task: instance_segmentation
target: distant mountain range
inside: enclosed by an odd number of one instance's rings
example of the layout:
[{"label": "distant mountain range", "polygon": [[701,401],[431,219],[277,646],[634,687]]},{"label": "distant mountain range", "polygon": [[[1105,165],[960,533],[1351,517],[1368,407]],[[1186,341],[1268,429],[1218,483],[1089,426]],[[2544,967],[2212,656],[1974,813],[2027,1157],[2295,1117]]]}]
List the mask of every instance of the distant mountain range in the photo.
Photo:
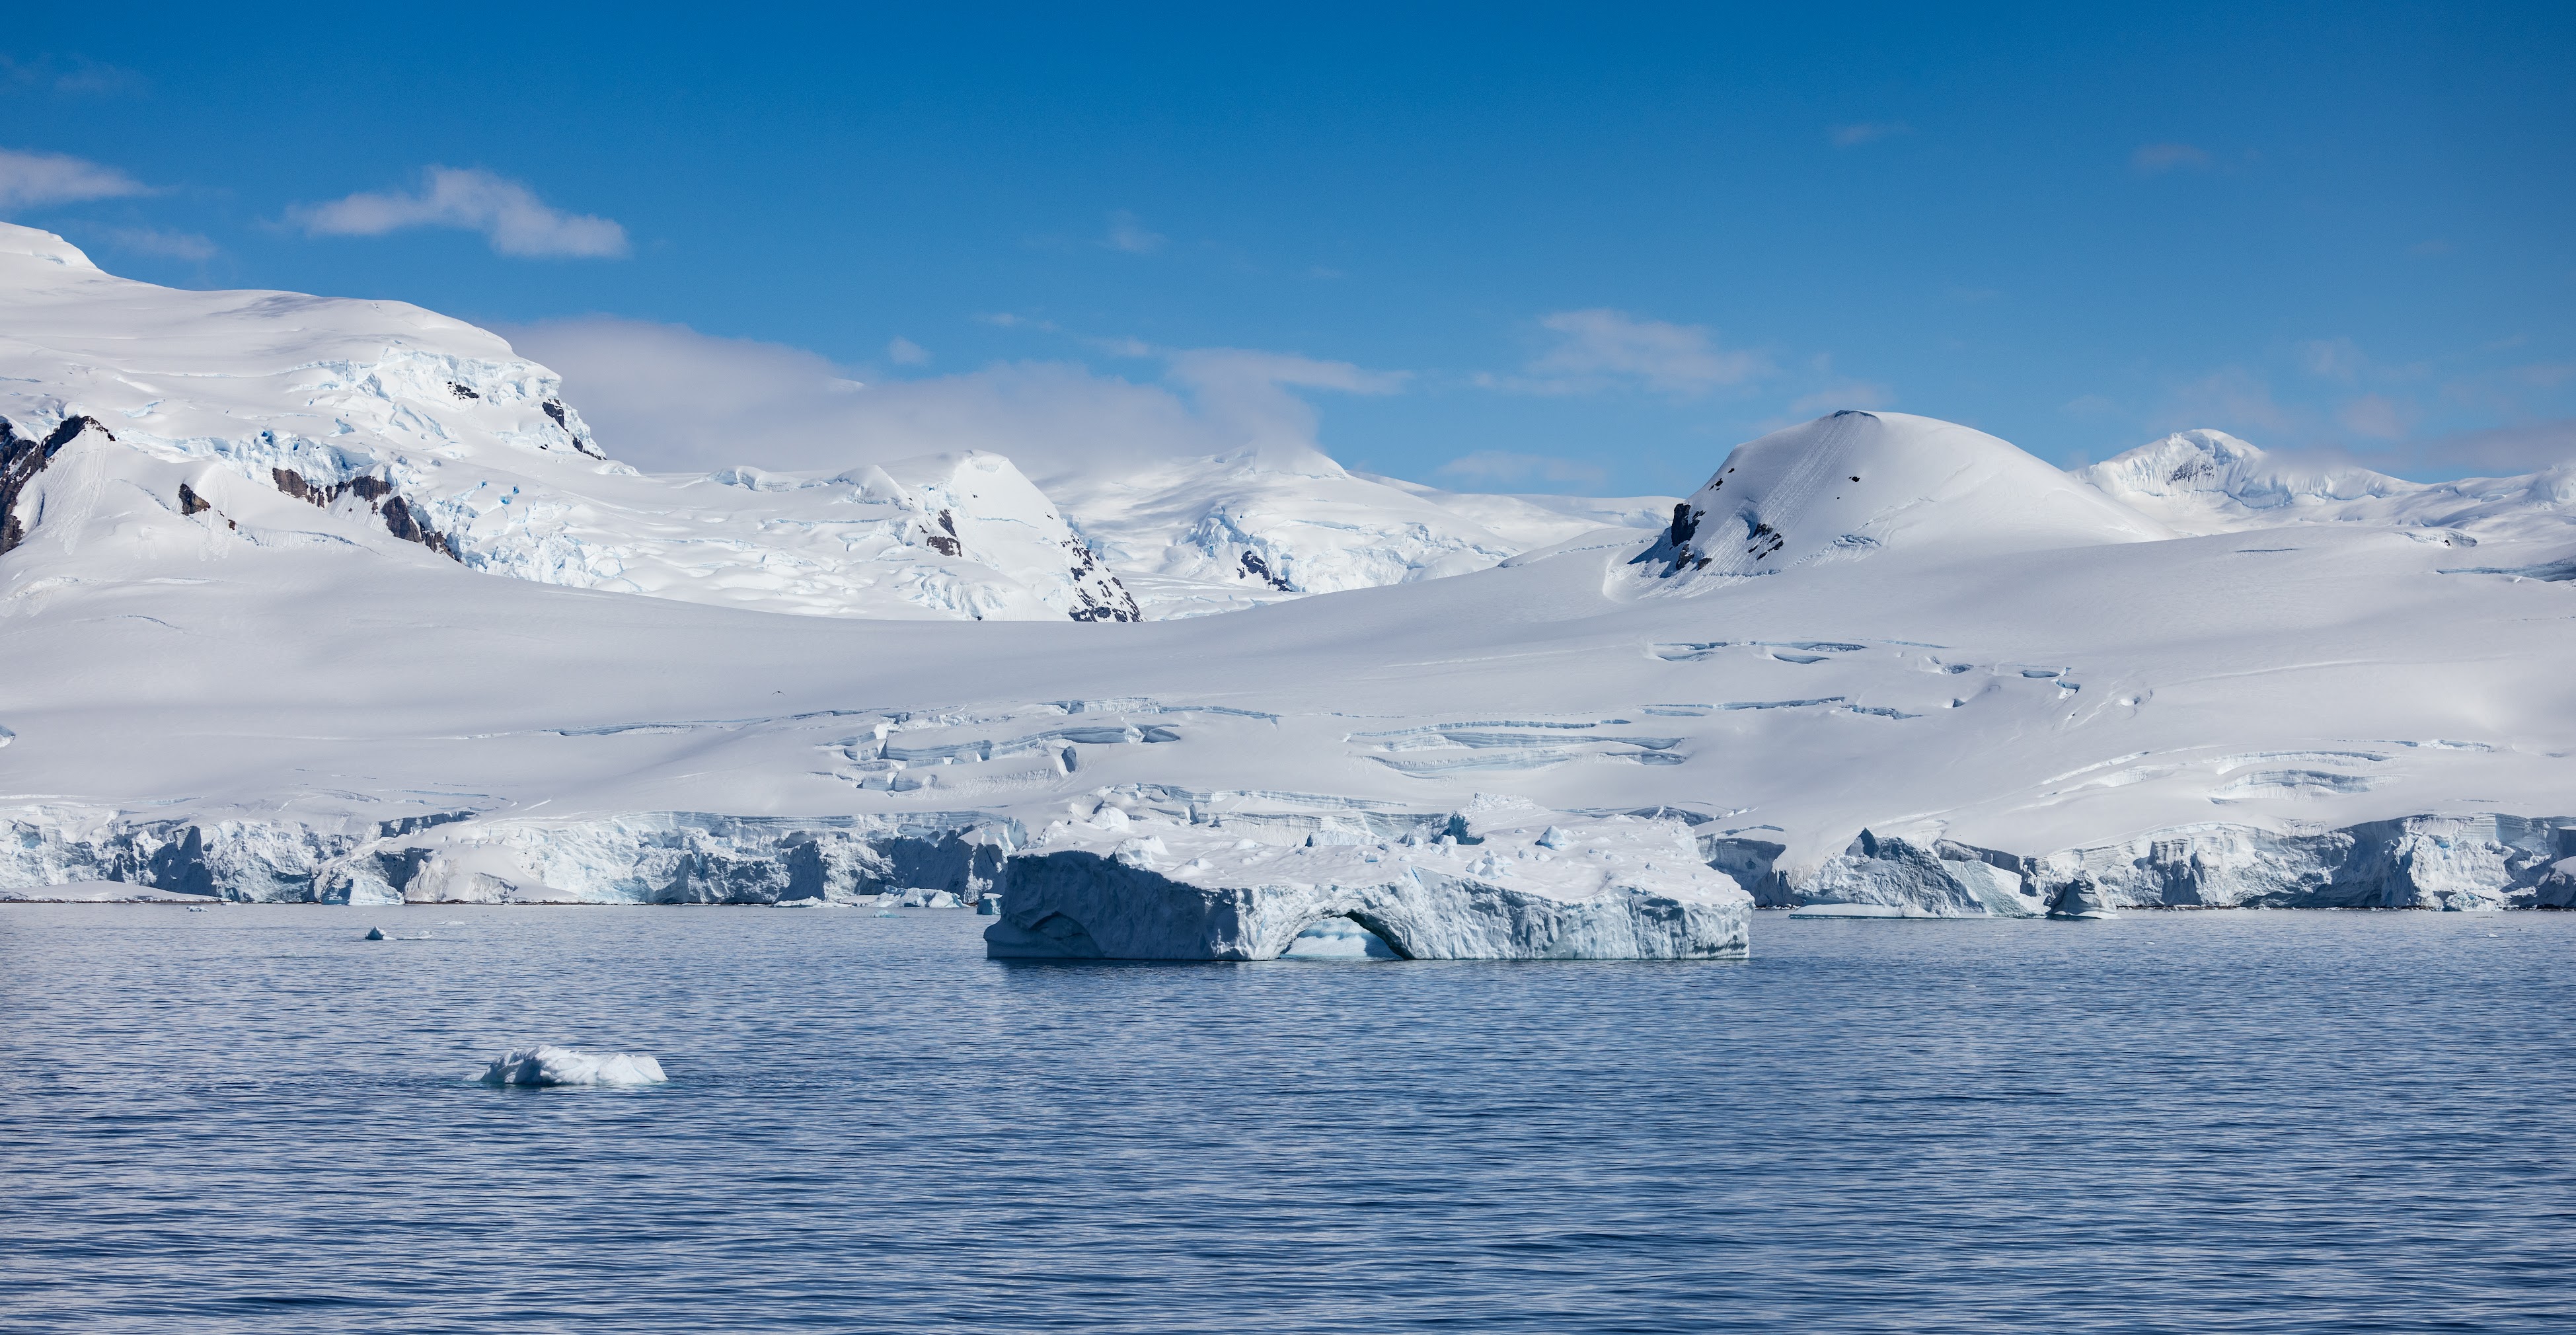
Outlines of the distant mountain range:
[{"label": "distant mountain range", "polygon": [[49,233],[0,225],[0,813],[0,893],[105,880],[238,898],[832,900],[892,888],[988,891],[1052,848],[1126,857],[1157,822],[1274,845],[1367,842],[1513,820],[1678,822],[1705,862],[1767,903],[1959,917],[2044,909],[2080,886],[2109,905],[2241,903],[2475,907],[2576,901],[2576,464],[2517,478],[2420,484],[2352,468],[2300,469],[2218,431],[2187,431],[2069,474],[1973,429],[1904,414],[1842,412],[1738,446],[1687,499],[1455,495],[1276,452],[1175,460],[1035,484],[998,453],[920,457],[826,473],[643,474],[618,462],[546,371],[490,333],[403,303],[167,289],[108,276]]}]

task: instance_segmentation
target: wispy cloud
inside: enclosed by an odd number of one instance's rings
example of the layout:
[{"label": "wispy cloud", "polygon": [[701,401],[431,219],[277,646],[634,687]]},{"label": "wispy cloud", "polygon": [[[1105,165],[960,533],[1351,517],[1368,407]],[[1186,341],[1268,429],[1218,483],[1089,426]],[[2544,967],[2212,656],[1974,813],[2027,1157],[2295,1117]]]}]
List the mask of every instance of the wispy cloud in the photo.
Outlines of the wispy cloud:
[{"label": "wispy cloud", "polygon": [[2410,406],[2380,394],[2372,393],[2347,401],[2337,410],[2336,419],[2346,430],[2356,435],[2376,440],[2390,442],[2401,440],[2408,434],[2416,415]]},{"label": "wispy cloud", "polygon": [[2426,464],[2449,469],[2474,469],[2495,474],[2512,474],[2576,462],[2576,419],[2565,418],[2511,426],[2454,433],[2422,441],[2414,451]]},{"label": "wispy cloud", "polygon": [[1066,362],[1008,362],[965,373],[859,384],[850,370],[810,351],[780,344],[709,336],[684,327],[599,317],[505,329],[516,348],[555,368],[613,456],[650,470],[704,470],[737,463],[787,469],[839,469],[926,453],[978,449],[1004,454],[1041,479],[1076,469],[1253,448],[1294,458],[1316,450],[1316,412],[1302,392],[1393,393],[1405,383],[1404,375],[1281,353],[1242,349],[1161,350],[1165,383],[1141,383]]},{"label": "wispy cloud", "polygon": [[1167,244],[1169,238],[1146,229],[1136,215],[1123,209],[1108,214],[1108,228],[1100,244],[1106,248],[1130,254],[1142,255],[1156,253]]},{"label": "wispy cloud", "polygon": [[1871,409],[1891,406],[1894,399],[1893,390],[1886,385],[1860,381],[1846,381],[1822,388],[1793,400],[1789,406],[1790,414],[1801,419],[1833,411],[1848,409]]},{"label": "wispy cloud", "polygon": [[147,80],[136,71],[79,57],[62,58],[46,57],[26,62],[0,54],[0,87],[40,88],[63,93],[97,95],[137,92],[147,86]]},{"label": "wispy cloud", "polygon": [[202,235],[150,227],[118,227],[108,229],[102,234],[110,245],[129,252],[200,262],[213,258],[221,251],[210,239]]},{"label": "wispy cloud", "polygon": [[2336,338],[2304,341],[2296,345],[2294,350],[2303,369],[2314,376],[2342,384],[2353,384],[2369,361],[2351,338]]},{"label": "wispy cloud", "polygon": [[1912,127],[1901,121],[1862,122],[1833,126],[1829,133],[1830,140],[1837,148],[1853,148],[1889,138],[1912,134]]},{"label": "wispy cloud", "polygon": [[1594,464],[1552,456],[1489,450],[1471,453],[1440,465],[1438,472],[1484,487],[1509,486],[1534,480],[1553,485],[1597,486],[1606,479],[1606,470]]},{"label": "wispy cloud", "polygon": [[431,166],[424,171],[421,189],[411,193],[360,193],[323,204],[290,208],[288,217],[313,236],[379,236],[414,227],[453,228],[483,233],[495,253],[524,258],[621,258],[630,251],[626,230],[614,220],[596,216],[567,214],[543,203],[526,185],[480,170]]},{"label": "wispy cloud", "polygon": [[2178,142],[2158,142],[2141,145],[2131,153],[2130,162],[2132,170],[2142,175],[2157,175],[2180,169],[2205,170],[2213,164],[2212,154],[2202,148]]},{"label": "wispy cloud", "polygon": [[2167,397],[2165,419],[2190,427],[2214,427],[2242,436],[2262,432],[2290,434],[2299,424],[2296,417],[2275,399],[2269,381],[2244,367],[2226,367],[2174,387]]},{"label": "wispy cloud", "polygon": [[907,338],[895,337],[888,343],[886,353],[889,360],[897,365],[912,366],[927,365],[932,359],[931,354],[920,345]]},{"label": "wispy cloud", "polygon": [[1479,376],[1480,385],[1519,392],[1558,394],[1588,393],[1616,387],[1637,387],[1677,397],[1692,397],[1715,389],[1745,385],[1774,373],[1770,359],[1757,352],[1722,348],[1708,327],[1645,319],[1607,308],[1555,312],[1537,321],[1554,339],[1553,345],[1526,365],[1526,375],[1510,377]]},{"label": "wispy cloud", "polygon": [[21,209],[147,194],[147,188],[119,170],[67,155],[0,149],[0,209]]}]

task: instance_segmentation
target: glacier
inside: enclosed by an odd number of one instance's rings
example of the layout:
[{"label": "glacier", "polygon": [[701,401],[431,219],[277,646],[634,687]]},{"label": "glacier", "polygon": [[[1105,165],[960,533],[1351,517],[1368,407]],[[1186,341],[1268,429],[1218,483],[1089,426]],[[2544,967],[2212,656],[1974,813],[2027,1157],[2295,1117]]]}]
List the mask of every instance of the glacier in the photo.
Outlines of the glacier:
[{"label": "glacier", "polygon": [[[1690,497],[1583,501],[1454,495],[1275,450],[1033,480],[995,452],[859,463],[840,472],[644,475],[617,462],[543,369],[489,333],[401,303],[162,289],[107,276],[47,233],[0,228],[0,896],[97,895],[100,882],[203,901],[857,904],[911,896],[993,907],[1001,951],[1272,959],[1308,930],[1420,957],[1725,956],[1753,907],[1842,916],[2016,917],[2177,908],[2576,908],[2576,579],[2576,494],[2564,470],[2435,484],[2279,464],[2233,436],[2191,431],[2070,474],[1971,428],[1893,412],[1839,412],[1736,447]],[[1663,851],[1587,863],[1563,852],[1595,837]]]}]

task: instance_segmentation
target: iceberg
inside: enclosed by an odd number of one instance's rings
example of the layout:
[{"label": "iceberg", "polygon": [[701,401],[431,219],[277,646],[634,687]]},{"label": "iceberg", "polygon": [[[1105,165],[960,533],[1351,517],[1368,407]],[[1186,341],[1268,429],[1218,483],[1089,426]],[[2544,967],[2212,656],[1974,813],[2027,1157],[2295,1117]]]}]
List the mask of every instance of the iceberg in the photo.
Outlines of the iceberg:
[{"label": "iceberg", "polygon": [[540,1044],[530,1049],[513,1049],[491,1063],[481,1078],[482,1083],[499,1086],[637,1085],[666,1082],[666,1076],[656,1059],[650,1055],[618,1053],[594,1054],[549,1044]]},{"label": "iceberg", "polygon": [[1129,819],[1058,822],[1007,866],[1009,890],[1000,917],[984,934],[991,958],[1087,958],[1246,961],[1370,949],[1362,930],[1394,955],[1412,959],[1732,959],[1746,956],[1751,896],[1700,860],[1686,827],[1678,821],[1627,816],[1554,818],[1564,852],[1541,846],[1539,829],[1478,830],[1459,818],[1435,841],[1418,834],[1374,843],[1269,843],[1231,831],[1222,820],[1195,825]]}]

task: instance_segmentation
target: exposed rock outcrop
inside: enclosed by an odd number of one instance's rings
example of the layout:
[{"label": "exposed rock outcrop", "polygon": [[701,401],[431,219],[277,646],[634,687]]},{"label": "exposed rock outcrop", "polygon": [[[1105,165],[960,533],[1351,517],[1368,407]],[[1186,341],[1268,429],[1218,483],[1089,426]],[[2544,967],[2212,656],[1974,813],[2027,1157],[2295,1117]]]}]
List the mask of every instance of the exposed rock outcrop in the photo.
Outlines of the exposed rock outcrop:
[{"label": "exposed rock outcrop", "polygon": [[20,545],[34,520],[20,514],[19,503],[25,489],[66,446],[86,432],[94,431],[111,443],[116,437],[94,418],[83,415],[68,415],[52,429],[37,437],[23,436],[7,418],[0,418],[0,555]]}]

